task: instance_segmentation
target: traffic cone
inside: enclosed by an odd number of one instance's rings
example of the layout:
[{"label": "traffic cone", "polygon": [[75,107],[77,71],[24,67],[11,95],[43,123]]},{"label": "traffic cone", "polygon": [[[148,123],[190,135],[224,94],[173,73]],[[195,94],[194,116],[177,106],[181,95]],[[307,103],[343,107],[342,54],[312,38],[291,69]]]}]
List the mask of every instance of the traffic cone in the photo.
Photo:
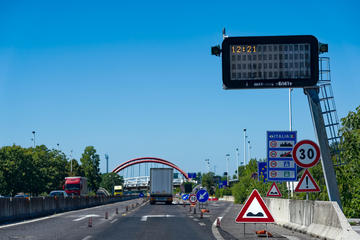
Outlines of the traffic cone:
[{"label": "traffic cone", "polygon": [[88,227],[92,227],[92,217],[89,217],[88,222]]},{"label": "traffic cone", "polygon": [[220,218],[217,218],[216,225],[216,227],[221,227],[221,223]]}]

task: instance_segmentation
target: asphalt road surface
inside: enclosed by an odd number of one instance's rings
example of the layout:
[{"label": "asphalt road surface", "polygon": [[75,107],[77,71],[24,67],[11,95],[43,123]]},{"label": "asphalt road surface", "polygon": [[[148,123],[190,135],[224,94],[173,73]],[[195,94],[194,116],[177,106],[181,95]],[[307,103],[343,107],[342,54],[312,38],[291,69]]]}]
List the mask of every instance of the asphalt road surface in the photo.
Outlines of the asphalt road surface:
[{"label": "asphalt road surface", "polygon": [[[163,240],[168,239],[215,239],[219,240],[226,239],[265,239],[258,237],[255,233],[256,230],[266,229],[264,224],[247,224],[245,230],[245,235],[243,231],[243,224],[235,224],[234,219],[242,206],[228,202],[220,201],[210,202],[202,207],[211,210],[201,218],[198,206],[195,214],[193,207],[191,210],[189,205],[178,204],[168,205],[161,204],[151,205],[141,199],[137,199],[113,204],[54,215],[47,217],[13,224],[0,226],[0,239],[67,239],[71,240],[110,239],[159,239]],[[267,229],[275,236],[270,239],[288,239],[292,240],[313,239],[314,238],[279,227],[273,224],[268,224]],[[221,228],[215,226],[217,217],[222,217]],[[92,220],[90,228],[89,226],[89,220],[90,216]],[[108,218],[104,219],[107,211]],[[118,214],[116,214],[116,208],[118,208]],[[127,205],[128,211],[125,210]]]}]

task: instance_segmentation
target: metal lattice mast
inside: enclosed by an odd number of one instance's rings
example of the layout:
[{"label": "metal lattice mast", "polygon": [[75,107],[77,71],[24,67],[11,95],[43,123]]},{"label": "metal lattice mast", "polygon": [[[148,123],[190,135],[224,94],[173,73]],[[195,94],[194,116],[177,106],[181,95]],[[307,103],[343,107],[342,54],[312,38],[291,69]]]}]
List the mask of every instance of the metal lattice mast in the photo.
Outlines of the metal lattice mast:
[{"label": "metal lattice mast", "polygon": [[334,165],[338,166],[344,164],[341,160],[340,155],[340,138],[339,133],[340,125],[336,109],[335,101],[333,92],[331,84],[330,63],[330,57],[319,57],[319,78],[320,102],[325,125],[326,132],[331,154],[335,159]]}]

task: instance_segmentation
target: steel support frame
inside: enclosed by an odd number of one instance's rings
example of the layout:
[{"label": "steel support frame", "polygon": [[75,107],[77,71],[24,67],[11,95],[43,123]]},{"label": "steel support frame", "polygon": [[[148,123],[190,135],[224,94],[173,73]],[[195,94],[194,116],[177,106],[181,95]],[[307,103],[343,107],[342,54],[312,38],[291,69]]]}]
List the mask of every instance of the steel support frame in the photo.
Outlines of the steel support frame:
[{"label": "steel support frame", "polygon": [[339,207],[342,209],[341,201],[338,188],[335,171],[333,165],[330,152],[330,148],[328,142],[327,135],[320,102],[319,95],[319,88],[318,87],[314,88],[304,88],[305,95],[307,95],[311,114],[316,136],[320,147],[321,157],[321,162],[328,194],[330,201],[334,201],[338,203]]}]

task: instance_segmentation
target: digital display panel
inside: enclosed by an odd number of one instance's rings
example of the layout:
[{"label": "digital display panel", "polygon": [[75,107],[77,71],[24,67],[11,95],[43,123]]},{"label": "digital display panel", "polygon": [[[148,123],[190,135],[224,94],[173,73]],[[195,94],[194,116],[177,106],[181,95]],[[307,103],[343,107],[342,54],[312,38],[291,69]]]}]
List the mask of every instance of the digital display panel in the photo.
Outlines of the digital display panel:
[{"label": "digital display panel", "polygon": [[224,88],[230,89],[249,88],[288,88],[312,86],[316,84],[318,80],[318,42],[315,37],[306,35],[307,36],[286,36],[264,37],[230,37],[224,39],[222,48],[223,60],[223,78]]}]

